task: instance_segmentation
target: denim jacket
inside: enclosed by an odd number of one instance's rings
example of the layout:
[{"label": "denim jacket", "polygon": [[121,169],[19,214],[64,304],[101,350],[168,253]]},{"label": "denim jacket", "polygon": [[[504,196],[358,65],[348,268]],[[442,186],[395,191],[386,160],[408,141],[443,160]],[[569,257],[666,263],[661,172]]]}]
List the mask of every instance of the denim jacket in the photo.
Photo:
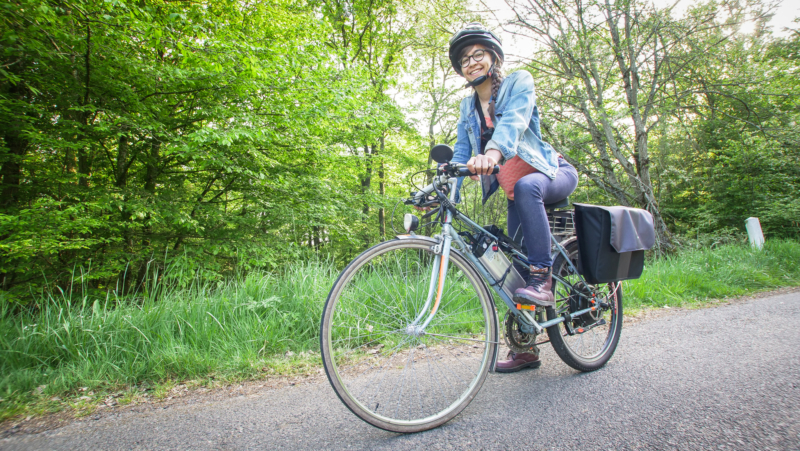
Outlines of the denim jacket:
[{"label": "denim jacket", "polygon": [[[493,121],[495,128],[491,139],[487,144],[486,149],[497,149],[503,154],[503,163],[518,155],[521,159],[554,180],[558,169],[557,151],[549,144],[541,139],[540,122],[533,79],[529,72],[521,70],[511,74],[504,80],[498,93]],[[461,101],[456,143],[452,161],[458,163],[466,163],[471,157],[480,153],[480,119],[475,104],[475,96],[471,95]],[[481,177],[483,203],[500,187],[495,175]],[[456,186],[459,191],[464,178],[461,178]]]}]

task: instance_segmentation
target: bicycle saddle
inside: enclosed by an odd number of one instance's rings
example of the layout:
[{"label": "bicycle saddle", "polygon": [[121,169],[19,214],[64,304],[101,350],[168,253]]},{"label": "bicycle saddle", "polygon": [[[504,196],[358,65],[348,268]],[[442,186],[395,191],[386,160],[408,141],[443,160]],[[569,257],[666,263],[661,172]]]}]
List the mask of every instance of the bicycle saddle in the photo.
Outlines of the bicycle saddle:
[{"label": "bicycle saddle", "polygon": [[569,205],[569,197],[568,197],[558,201],[549,204],[545,204],[544,206],[546,210],[551,210],[568,207]]}]

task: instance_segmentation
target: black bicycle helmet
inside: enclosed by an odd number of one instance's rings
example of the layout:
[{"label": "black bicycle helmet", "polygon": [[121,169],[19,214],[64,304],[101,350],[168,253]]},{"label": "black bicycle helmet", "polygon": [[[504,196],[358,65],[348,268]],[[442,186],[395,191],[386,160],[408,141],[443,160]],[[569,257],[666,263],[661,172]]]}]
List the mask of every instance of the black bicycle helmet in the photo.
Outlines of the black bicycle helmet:
[{"label": "black bicycle helmet", "polygon": [[453,68],[458,74],[463,76],[459,59],[460,54],[463,49],[471,45],[480,44],[490,49],[496,54],[500,61],[504,61],[504,54],[502,48],[502,43],[499,37],[479,23],[475,22],[469,24],[461,30],[456,33],[449,41],[449,57]]}]

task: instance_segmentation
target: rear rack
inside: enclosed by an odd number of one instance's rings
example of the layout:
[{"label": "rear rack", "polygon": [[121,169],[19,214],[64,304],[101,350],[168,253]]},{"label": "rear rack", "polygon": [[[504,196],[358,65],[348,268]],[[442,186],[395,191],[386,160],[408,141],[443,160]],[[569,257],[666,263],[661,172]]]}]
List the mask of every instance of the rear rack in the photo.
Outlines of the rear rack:
[{"label": "rear rack", "polygon": [[547,212],[548,220],[551,232],[559,243],[575,235],[575,229],[573,217],[573,210],[566,210],[552,211],[553,210]]}]

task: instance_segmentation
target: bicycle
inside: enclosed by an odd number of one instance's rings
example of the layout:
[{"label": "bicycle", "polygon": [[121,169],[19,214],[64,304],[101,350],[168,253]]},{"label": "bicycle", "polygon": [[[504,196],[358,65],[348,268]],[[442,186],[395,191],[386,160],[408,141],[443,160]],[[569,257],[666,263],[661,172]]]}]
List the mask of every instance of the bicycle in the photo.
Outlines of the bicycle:
[{"label": "bicycle", "polygon": [[[442,145],[433,148],[432,156],[440,165],[433,182],[404,201],[411,206],[435,208],[424,217],[437,214],[442,232],[432,237],[413,234],[419,219],[414,215],[405,215],[404,226],[409,233],[371,247],[351,262],[341,273],[328,296],[322,316],[320,342],[324,368],[337,397],[359,418],[381,429],[404,433],[416,432],[438,427],[458,415],[474,398],[497,361],[500,324],[490,285],[506,307],[503,323],[505,344],[514,352],[528,352],[549,341],[564,363],[582,372],[598,370],[612,357],[618,343],[622,324],[622,292],[619,282],[591,285],[578,272],[578,248],[575,234],[559,230],[550,235],[555,258],[553,268],[555,308],[541,308],[513,303],[513,288],[524,282],[505,254],[525,265],[527,261],[519,245],[495,226],[481,227],[457,209],[455,198],[457,178],[472,175],[464,165],[451,164],[452,149]],[[553,211],[570,203],[566,200],[546,206],[553,222],[558,222]]]}]

